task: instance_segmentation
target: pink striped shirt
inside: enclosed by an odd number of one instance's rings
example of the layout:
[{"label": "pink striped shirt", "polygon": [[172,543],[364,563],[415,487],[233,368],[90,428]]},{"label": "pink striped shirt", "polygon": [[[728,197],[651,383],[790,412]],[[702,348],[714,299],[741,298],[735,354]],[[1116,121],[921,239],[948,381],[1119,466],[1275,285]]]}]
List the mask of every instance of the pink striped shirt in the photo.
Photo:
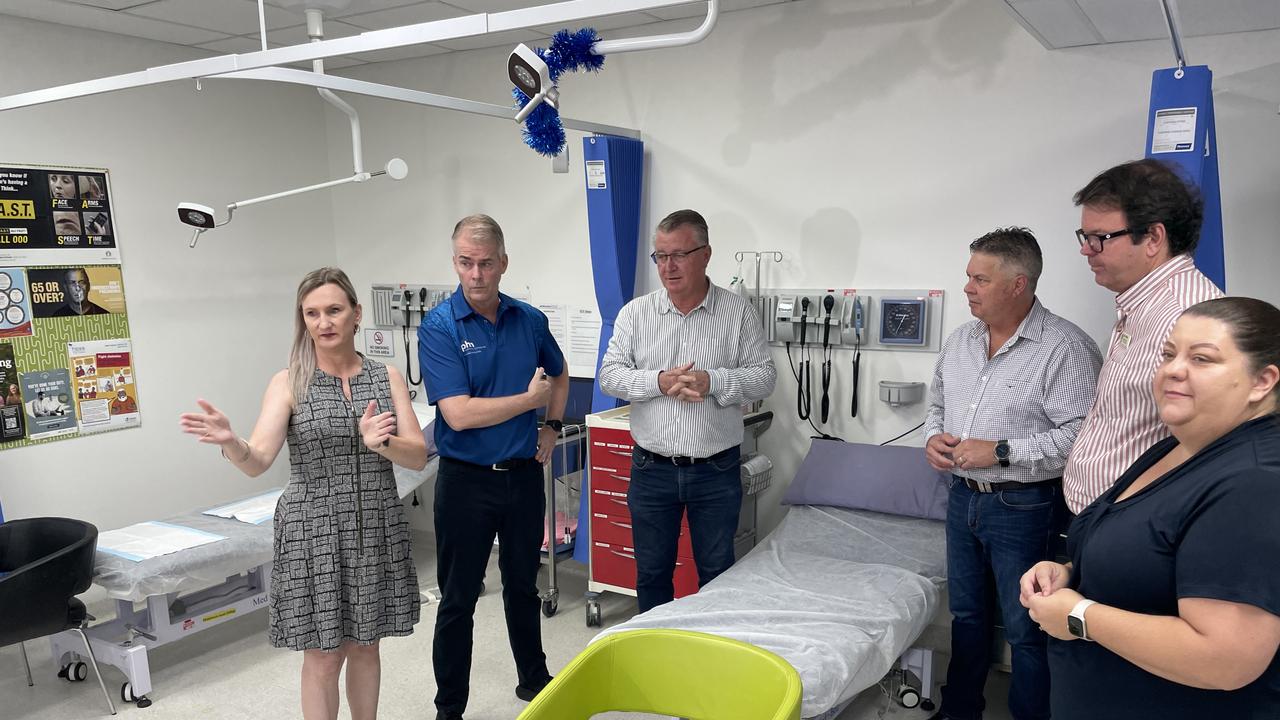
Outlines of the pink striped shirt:
[{"label": "pink striped shirt", "polygon": [[1170,433],[1159,418],[1152,392],[1152,383],[1162,347],[1179,315],[1188,307],[1204,300],[1222,297],[1220,290],[1196,268],[1190,255],[1179,255],[1155,269],[1116,297],[1117,319],[1098,381],[1096,397],[1071,450],[1063,476],[1064,498],[1072,513],[1078,513],[1109,488],[1142,453]]}]

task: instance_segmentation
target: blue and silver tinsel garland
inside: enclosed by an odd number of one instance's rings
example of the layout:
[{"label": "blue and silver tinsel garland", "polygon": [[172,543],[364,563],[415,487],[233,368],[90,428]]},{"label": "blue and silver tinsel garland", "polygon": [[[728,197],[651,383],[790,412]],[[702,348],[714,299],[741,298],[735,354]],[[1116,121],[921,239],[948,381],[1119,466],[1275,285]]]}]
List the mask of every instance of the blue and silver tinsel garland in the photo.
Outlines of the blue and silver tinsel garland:
[{"label": "blue and silver tinsel garland", "polygon": [[[535,48],[535,52],[547,63],[552,83],[556,85],[563,72],[583,70],[590,72],[598,71],[603,65],[605,57],[592,53],[591,49],[600,38],[593,28],[584,28],[574,32],[559,30],[553,37],[549,49]],[[525,143],[535,151],[544,156],[556,156],[563,151],[566,140],[558,110],[543,102],[529,115],[524,124],[523,135]],[[513,87],[512,92],[516,109],[523,108],[531,99],[518,88]]]}]

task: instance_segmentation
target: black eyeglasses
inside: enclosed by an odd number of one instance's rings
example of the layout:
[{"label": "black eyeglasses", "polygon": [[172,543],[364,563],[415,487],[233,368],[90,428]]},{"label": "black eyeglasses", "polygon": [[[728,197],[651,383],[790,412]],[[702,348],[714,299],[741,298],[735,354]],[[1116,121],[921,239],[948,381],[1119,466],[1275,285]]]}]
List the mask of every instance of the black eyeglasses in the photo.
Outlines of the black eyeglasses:
[{"label": "black eyeglasses", "polygon": [[1082,228],[1075,231],[1079,243],[1082,247],[1087,244],[1091,251],[1098,253],[1103,252],[1103,243],[1108,240],[1127,235],[1131,235],[1143,231],[1141,228],[1128,228],[1104,234],[1092,233],[1085,233]]},{"label": "black eyeglasses", "polygon": [[709,245],[703,245],[688,251],[668,253],[664,253],[654,252],[649,255],[655,264],[659,264],[663,262],[670,261],[681,263],[691,255],[705,248],[709,247]]}]

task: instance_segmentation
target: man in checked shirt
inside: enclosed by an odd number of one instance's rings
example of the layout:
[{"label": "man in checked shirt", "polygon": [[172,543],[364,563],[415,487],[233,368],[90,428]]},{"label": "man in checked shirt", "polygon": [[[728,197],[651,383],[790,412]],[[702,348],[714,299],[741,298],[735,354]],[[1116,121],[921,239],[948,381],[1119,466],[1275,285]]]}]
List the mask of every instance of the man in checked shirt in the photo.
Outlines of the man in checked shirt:
[{"label": "man in checked shirt", "polygon": [[[989,666],[993,625],[1001,618],[1013,653],[1008,706],[1014,720],[1047,720],[1050,716],[1046,638],[1019,602],[1019,576],[1038,561],[1050,558],[1051,541],[1060,520],[1061,473],[1077,432],[1093,400],[1101,356],[1095,342],[1078,327],[1048,311],[1034,295],[1043,262],[1038,243],[1028,230],[1014,227],[990,232],[971,243],[965,292],[974,320],[959,327],[945,342],[937,362],[924,430],[927,460],[935,469],[951,473],[946,533],[952,652],[941,707],[934,720],[979,720],[985,707],[983,692]],[[994,594],[999,614],[987,601]]]},{"label": "man in checked shirt", "polygon": [[1117,321],[1098,383],[1097,397],[1086,418],[1064,473],[1064,497],[1068,510],[1075,515],[1109,489],[1125,470],[1147,449],[1170,434],[1159,417],[1151,387],[1164,344],[1182,311],[1202,301],[1222,297],[1218,288],[1195,267],[1192,256],[1198,242],[1204,206],[1194,187],[1184,182],[1170,167],[1156,160],[1146,159],[1118,165],[1098,175],[1074,196],[1075,204],[1081,206],[1081,228],[1076,231],[1081,255],[1085,256],[1098,284],[1115,293]]}]

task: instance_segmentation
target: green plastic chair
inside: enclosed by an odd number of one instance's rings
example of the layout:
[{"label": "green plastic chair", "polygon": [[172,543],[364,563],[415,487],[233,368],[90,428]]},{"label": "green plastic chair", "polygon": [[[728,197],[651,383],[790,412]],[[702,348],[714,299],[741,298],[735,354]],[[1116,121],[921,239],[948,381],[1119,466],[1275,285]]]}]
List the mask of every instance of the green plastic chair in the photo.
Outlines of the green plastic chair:
[{"label": "green plastic chair", "polygon": [[700,720],[800,720],[802,687],[798,673],[788,662],[770,652],[744,642],[708,634],[668,629],[646,629],[613,634],[593,643],[565,667],[527,707],[517,720],[586,720],[598,714],[611,711],[642,712]]}]

